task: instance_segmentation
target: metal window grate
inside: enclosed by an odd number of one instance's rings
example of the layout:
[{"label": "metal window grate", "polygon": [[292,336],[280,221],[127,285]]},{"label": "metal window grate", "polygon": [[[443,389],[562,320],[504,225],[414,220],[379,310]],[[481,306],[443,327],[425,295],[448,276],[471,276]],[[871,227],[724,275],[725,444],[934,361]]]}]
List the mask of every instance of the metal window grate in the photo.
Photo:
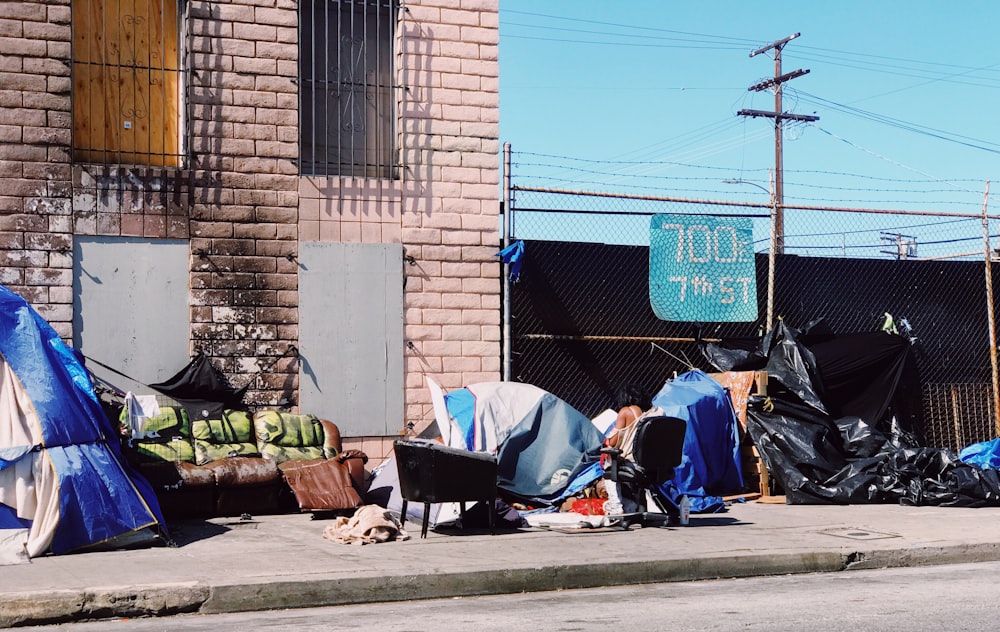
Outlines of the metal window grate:
[{"label": "metal window grate", "polygon": [[299,7],[300,49],[300,170],[303,175],[395,178],[396,172],[393,157],[395,127],[393,74],[394,38],[398,5],[396,0],[303,0]]}]

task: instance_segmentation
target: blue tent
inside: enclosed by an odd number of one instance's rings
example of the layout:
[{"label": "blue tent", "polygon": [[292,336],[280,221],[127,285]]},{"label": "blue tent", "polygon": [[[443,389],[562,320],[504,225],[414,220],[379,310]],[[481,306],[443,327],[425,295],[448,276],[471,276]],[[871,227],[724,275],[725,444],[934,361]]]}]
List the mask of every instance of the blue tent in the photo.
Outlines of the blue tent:
[{"label": "blue tent", "polygon": [[707,512],[723,508],[722,498],[713,494],[718,491],[731,492],[742,490],[743,484],[737,420],[729,396],[719,383],[700,370],[691,370],[667,382],[653,398],[652,403],[663,410],[663,414],[685,420],[687,424],[682,463],[675,470],[674,478],[665,484],[665,491],[673,500],[684,494],[690,498],[692,511]]},{"label": "blue tent", "polygon": [[46,553],[65,553],[96,545],[112,545],[149,528],[161,528],[164,523],[154,493],[146,481],[126,468],[116,432],[100,405],[85,367],[49,324],[17,294],[0,285],[0,493],[0,563],[19,561]]}]

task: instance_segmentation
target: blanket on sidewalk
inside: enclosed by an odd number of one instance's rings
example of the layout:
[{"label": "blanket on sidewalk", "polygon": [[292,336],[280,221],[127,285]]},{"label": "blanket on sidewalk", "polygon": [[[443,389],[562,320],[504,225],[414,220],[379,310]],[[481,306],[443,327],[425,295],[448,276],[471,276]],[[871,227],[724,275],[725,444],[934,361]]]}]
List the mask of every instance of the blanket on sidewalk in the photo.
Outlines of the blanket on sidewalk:
[{"label": "blanket on sidewalk", "polygon": [[357,509],[352,517],[341,516],[337,518],[334,524],[327,527],[323,533],[323,537],[338,543],[362,545],[370,543],[379,543],[394,540],[406,540],[410,537],[401,527],[397,519],[385,508],[375,505],[366,505]]}]

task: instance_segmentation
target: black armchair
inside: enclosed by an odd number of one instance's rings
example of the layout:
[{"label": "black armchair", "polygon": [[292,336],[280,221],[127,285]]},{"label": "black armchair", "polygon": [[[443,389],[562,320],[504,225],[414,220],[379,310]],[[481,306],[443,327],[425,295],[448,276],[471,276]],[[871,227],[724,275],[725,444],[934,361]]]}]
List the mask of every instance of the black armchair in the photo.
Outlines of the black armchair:
[{"label": "black armchair", "polygon": [[487,502],[490,532],[494,534],[496,509],[497,461],[495,455],[444,446],[436,441],[418,440],[398,440],[394,442],[395,459],[397,464],[402,506],[400,518],[401,524],[405,522],[408,501],[423,502],[424,506],[421,538],[427,537],[430,503],[460,502],[461,515],[465,518],[465,502],[470,501]]}]

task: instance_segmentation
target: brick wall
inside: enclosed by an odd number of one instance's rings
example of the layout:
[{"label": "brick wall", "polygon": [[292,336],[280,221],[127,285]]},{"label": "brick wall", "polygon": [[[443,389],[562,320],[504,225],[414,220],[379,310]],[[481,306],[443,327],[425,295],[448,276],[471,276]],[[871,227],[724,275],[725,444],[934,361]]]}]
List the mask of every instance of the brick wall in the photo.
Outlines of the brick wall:
[{"label": "brick wall", "polygon": [[70,140],[70,0],[53,0],[49,2],[0,2],[0,281],[29,300],[63,338],[72,336],[72,223],[70,209],[71,173],[69,149]]},{"label": "brick wall", "polygon": [[251,385],[245,401],[258,405],[275,405],[284,398],[294,400],[298,366],[290,351],[298,341],[297,233],[298,179],[294,159],[297,155],[297,3],[293,0],[226,0],[222,2],[191,0],[188,4],[186,63],[188,74],[186,125],[189,159],[183,169],[79,165],[74,168],[73,207],[76,233],[189,239],[191,255],[190,290],[191,352],[204,351],[236,386]]},{"label": "brick wall", "polygon": [[298,199],[297,152],[297,3],[293,0],[227,0],[223,2],[196,1],[190,2],[190,116],[193,192],[190,213],[191,248],[196,257],[192,267],[192,337],[194,346],[205,350],[238,386],[252,382],[246,401],[274,405],[283,397],[293,397],[297,386],[298,364],[286,351],[298,342],[297,218]]},{"label": "brick wall", "polygon": [[[424,377],[431,376],[447,390],[500,377],[500,265],[494,255],[498,249],[498,0],[418,0],[406,3],[397,62],[405,92],[399,103],[399,147],[405,169],[400,180],[323,179],[298,177],[297,8],[296,0],[190,0],[187,27],[188,101],[186,107],[189,161],[182,169],[71,164],[70,0],[0,3],[0,276],[0,281],[22,293],[67,339],[72,336],[72,235],[77,234],[190,239],[191,350],[204,349],[238,386],[252,382],[248,402],[271,406],[298,389],[298,361],[287,352],[299,339],[297,256],[299,240],[402,244],[412,258],[405,291],[405,424],[421,428],[433,417]],[[377,458],[381,450],[359,437]]]}]

